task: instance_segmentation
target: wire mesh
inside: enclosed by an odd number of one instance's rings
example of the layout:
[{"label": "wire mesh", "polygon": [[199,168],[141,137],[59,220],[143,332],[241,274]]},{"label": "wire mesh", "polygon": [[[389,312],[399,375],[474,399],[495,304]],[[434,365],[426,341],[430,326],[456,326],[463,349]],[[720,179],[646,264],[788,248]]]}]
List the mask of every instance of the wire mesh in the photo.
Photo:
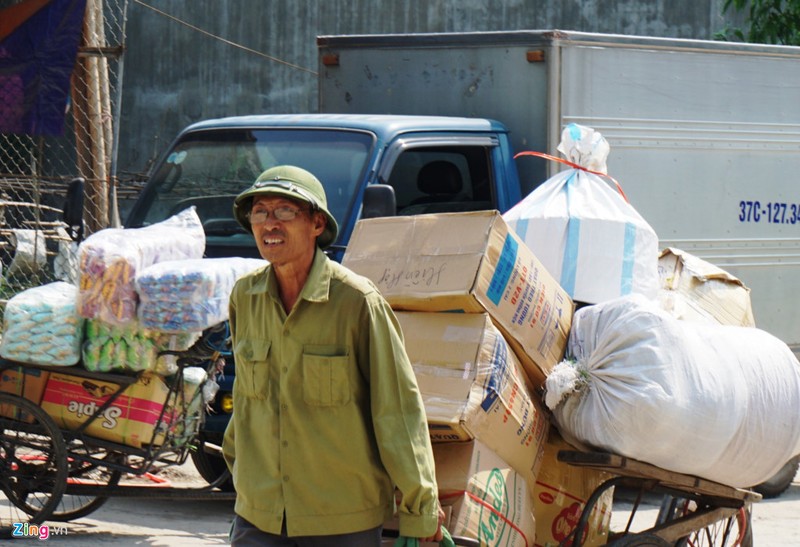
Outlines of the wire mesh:
[{"label": "wire mesh", "polygon": [[[128,0],[87,0],[80,41],[71,79],[63,132],[57,136],[16,133],[0,133],[0,273],[0,311],[10,297],[24,289],[60,279],[66,280],[74,264],[77,246],[70,237],[63,219],[63,211],[69,183],[75,176],[85,179],[84,236],[118,223],[115,213],[115,161],[121,91],[126,16]],[[19,91],[1,87],[19,85],[17,78],[1,78],[0,94]],[[8,127],[1,118],[19,114],[0,107],[0,126]],[[0,3],[0,8],[6,8],[22,1],[8,0]],[[47,68],[48,58],[41,63]]]}]

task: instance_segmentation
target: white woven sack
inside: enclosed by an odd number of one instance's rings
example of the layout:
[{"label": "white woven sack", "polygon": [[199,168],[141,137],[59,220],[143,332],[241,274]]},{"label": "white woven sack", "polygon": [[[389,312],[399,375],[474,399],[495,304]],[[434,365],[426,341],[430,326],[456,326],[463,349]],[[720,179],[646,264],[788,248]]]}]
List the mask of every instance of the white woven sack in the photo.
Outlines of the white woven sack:
[{"label": "white woven sack", "polygon": [[[573,168],[559,173],[547,180],[502,216],[575,301],[596,303],[633,293],[638,293],[653,298],[657,296],[659,287],[658,264],[658,238],[654,230],[626,200],[599,175]],[[589,128],[571,124],[564,129],[559,150],[573,162],[588,169],[605,173],[605,161],[609,148],[602,136]]]},{"label": "white woven sack", "polygon": [[567,352],[574,362],[564,361],[555,367],[546,382],[546,404],[553,410],[558,429],[570,440],[653,464],[665,469],[693,475],[737,487],[750,487],[771,478],[800,448],[800,365],[786,344],[766,332],[755,328],[695,323],[677,320],[636,294],[579,310],[573,321]]}]

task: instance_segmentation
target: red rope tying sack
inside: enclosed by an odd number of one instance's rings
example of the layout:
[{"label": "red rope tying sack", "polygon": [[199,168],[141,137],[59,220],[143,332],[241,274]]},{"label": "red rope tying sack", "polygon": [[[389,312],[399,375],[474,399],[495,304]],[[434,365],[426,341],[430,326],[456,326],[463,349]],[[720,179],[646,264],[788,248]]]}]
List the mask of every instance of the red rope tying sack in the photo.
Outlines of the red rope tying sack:
[{"label": "red rope tying sack", "polygon": [[543,153],[531,151],[523,151],[514,155],[514,160],[521,156],[530,156],[539,157],[553,161],[555,161],[571,167],[577,169],[606,178],[613,182],[616,188],[625,201],[629,203],[628,199],[617,180],[609,175],[601,172],[588,169],[565,159]]}]

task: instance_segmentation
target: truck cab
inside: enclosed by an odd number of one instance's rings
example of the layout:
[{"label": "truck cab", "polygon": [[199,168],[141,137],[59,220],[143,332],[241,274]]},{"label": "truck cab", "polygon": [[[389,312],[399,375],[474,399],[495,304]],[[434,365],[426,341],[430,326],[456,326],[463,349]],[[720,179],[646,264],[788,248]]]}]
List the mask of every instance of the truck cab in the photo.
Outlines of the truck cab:
[{"label": "truck cab", "polygon": [[236,117],[205,121],[189,126],[179,135],[159,161],[125,223],[126,227],[142,227],[162,220],[190,206],[196,207],[207,235],[206,257],[258,256],[252,237],[238,226],[232,215],[232,202],[237,194],[251,185],[262,171],[274,165],[287,164],[299,166],[315,174],[324,183],[330,210],[340,226],[339,236],[332,249],[334,257],[340,260],[355,223],[361,217],[365,190],[371,185],[380,184],[391,186],[396,202],[395,214],[406,215],[423,213],[490,209],[507,210],[520,199],[518,175],[510,153],[507,129],[499,122],[483,119],[409,116],[297,114]]},{"label": "truck cab", "polygon": [[[259,257],[252,235],[242,230],[232,215],[234,197],[251,185],[262,171],[275,165],[292,164],[314,173],[325,186],[329,209],[340,226],[338,238],[327,251],[333,259],[340,261],[356,222],[363,217],[497,209],[504,212],[521,199],[519,181],[506,129],[501,123],[487,119],[423,116],[301,114],[233,117],[199,122],[182,131],[159,160],[126,220],[125,228],[137,228],[159,222],[193,205],[202,221],[207,240],[205,256],[209,258],[232,256]],[[205,422],[203,441],[219,446],[232,409],[232,390],[235,368],[232,357],[227,358],[224,372],[218,378],[220,389]],[[200,473],[211,482],[225,469],[222,459],[203,450],[192,454]]]}]

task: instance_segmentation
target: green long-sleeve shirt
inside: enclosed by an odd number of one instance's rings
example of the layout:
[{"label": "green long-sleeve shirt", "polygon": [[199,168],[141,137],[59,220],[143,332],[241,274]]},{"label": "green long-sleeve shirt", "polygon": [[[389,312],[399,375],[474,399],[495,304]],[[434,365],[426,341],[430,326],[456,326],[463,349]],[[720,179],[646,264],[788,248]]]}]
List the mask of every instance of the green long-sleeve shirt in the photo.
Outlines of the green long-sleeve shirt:
[{"label": "green long-sleeve shirt", "polygon": [[372,283],[334,262],[317,249],[310,275],[294,308],[286,315],[280,300],[274,273],[269,266],[237,281],[230,298],[230,320],[236,366],[233,415],[222,446],[237,489],[236,513],[266,532],[279,533],[285,511],[288,535],[315,535],[349,533],[376,527],[391,516],[395,484],[403,495],[399,511],[402,535],[424,537],[434,534],[437,524],[437,496],[431,448],[422,401],[405,349],[400,328],[391,309]]}]

